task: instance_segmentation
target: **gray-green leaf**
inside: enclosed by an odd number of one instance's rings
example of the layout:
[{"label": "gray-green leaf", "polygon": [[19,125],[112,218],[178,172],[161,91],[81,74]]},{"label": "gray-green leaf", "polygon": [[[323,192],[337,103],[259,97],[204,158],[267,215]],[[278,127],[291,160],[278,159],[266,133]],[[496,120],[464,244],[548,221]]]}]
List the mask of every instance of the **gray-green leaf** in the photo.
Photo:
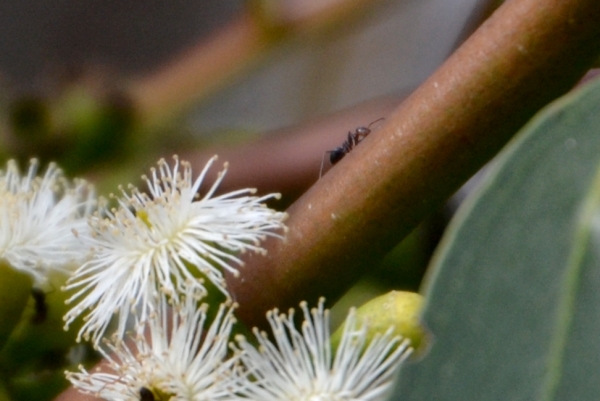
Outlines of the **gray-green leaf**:
[{"label": "gray-green leaf", "polygon": [[465,203],[449,228],[437,253],[425,289],[427,300],[424,318],[435,339],[429,354],[424,360],[403,366],[392,400],[430,401],[437,400],[466,401],[508,400],[571,401],[600,400],[600,80],[557,101],[541,113],[509,144],[492,169],[483,187]]}]

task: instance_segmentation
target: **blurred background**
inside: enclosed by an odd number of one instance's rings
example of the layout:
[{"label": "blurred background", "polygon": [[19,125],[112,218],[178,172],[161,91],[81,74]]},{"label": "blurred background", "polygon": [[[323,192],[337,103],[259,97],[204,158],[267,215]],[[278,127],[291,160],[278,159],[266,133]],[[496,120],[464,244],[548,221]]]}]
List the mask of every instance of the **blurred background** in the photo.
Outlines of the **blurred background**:
[{"label": "blurred background", "polygon": [[[437,68],[500,3],[496,0],[285,0],[244,1],[200,0],[139,1],[89,0],[82,2],[58,0],[24,0],[0,3],[0,158],[17,158],[24,167],[31,157],[58,162],[71,176],[83,176],[93,181],[102,195],[117,191],[117,185],[133,182],[160,158],[178,154],[199,170],[213,153],[231,164],[222,191],[254,186],[261,192],[281,192],[284,198],[271,206],[282,210],[319,179],[319,171],[326,151],[342,144],[348,132],[384,117]],[[457,200],[426,221],[382,262],[375,262],[371,272],[335,306],[345,314],[349,305],[356,305],[390,289],[418,290],[428,261]],[[12,386],[13,399],[36,399],[37,391],[18,392],[27,387]],[[325,173],[331,166],[325,158]],[[370,128],[376,136],[377,123]]]},{"label": "blurred background", "polygon": [[[235,80],[229,80],[221,92],[211,97],[210,103],[189,109],[199,130],[231,128],[269,130],[301,122],[318,115],[324,115],[376,97],[409,90],[429,76],[459,42],[480,20],[480,15],[489,2],[473,0],[319,1],[283,0],[264,2],[266,8],[271,3],[279,3],[295,12],[314,3],[336,6],[342,17],[320,31],[320,36],[292,35],[286,43],[271,47],[262,64]],[[79,2],[52,0],[25,0],[0,4],[0,71],[6,84],[19,93],[38,93],[64,79],[95,69],[102,69],[123,80],[151,73],[225,27],[249,8],[247,1],[186,0],[129,2],[106,0]],[[349,7],[359,7],[346,15]]]},{"label": "blurred background", "polygon": [[[440,64],[499,4],[493,0],[297,0],[263,1],[184,0],[131,2],[100,0],[77,2],[53,0],[27,0],[0,3],[0,82],[2,86],[2,158],[18,158],[24,163],[31,157],[56,161],[72,175],[83,175],[96,182],[101,193],[116,191],[117,185],[135,181],[156,159],[177,153],[200,168],[212,153],[231,163],[222,191],[243,187],[283,193],[283,201],[273,207],[284,208],[319,178],[319,169],[326,151],[342,144],[348,132],[384,117]],[[447,211],[441,211],[422,226],[373,271],[372,283],[398,288],[418,289],[424,268],[447,220]],[[361,287],[359,292],[370,298],[371,291]]]}]

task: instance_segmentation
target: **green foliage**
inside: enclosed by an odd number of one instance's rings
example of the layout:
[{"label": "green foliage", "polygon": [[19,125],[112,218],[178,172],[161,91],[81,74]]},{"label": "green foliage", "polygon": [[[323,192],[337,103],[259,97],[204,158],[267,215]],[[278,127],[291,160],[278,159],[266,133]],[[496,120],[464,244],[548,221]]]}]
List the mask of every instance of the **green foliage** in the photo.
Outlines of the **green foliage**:
[{"label": "green foliage", "polygon": [[[49,290],[36,289],[40,295],[36,301],[32,295],[31,284],[27,288],[24,307],[18,321],[0,352],[0,385],[12,399],[20,400],[39,401],[52,399],[69,386],[64,374],[65,369],[75,370],[80,363],[89,368],[98,361],[98,357],[89,344],[76,344],[75,338],[83,320],[79,318],[68,332],[64,330],[63,316],[69,308],[65,303],[65,299],[71,294],[60,290],[67,277],[59,273],[49,274]],[[0,388],[0,401],[3,401],[2,392]],[[1,282],[6,281],[3,276]]]},{"label": "green foliage", "polygon": [[32,279],[28,274],[18,271],[4,261],[0,261],[0,322],[0,351],[4,348],[5,344],[11,333],[17,325],[27,302],[32,284]]},{"label": "green foliage", "polygon": [[423,317],[434,337],[430,354],[421,361],[404,365],[392,400],[503,400],[598,400],[600,390],[600,79],[554,103],[533,120],[507,147],[488,175],[482,188],[466,202],[448,230],[434,260],[425,289],[426,305]]}]

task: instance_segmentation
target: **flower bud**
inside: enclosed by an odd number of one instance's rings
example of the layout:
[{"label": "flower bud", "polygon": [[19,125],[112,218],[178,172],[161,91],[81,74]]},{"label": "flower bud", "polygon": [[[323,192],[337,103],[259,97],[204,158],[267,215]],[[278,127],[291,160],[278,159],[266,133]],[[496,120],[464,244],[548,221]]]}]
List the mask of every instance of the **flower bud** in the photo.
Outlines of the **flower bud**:
[{"label": "flower bud", "polygon": [[[386,332],[390,327],[393,327],[393,334],[398,335],[410,340],[412,348],[419,352],[425,348],[427,332],[421,322],[419,316],[422,308],[423,300],[422,296],[417,293],[401,291],[392,291],[375,298],[358,308],[356,315],[358,319],[362,319],[368,330],[368,337],[373,338],[377,333],[382,334]],[[337,348],[343,331],[343,324],[332,336],[331,340],[334,348]]]}]

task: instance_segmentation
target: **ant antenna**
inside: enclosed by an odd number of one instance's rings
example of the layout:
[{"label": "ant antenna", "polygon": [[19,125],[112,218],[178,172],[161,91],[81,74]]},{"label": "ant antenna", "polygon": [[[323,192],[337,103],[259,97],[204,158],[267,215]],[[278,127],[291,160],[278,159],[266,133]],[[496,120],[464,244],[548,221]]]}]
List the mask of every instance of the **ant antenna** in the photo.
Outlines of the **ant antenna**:
[{"label": "ant antenna", "polygon": [[370,123],[367,128],[369,128],[374,124],[377,122],[384,120],[386,119],[383,117],[380,118]]}]

